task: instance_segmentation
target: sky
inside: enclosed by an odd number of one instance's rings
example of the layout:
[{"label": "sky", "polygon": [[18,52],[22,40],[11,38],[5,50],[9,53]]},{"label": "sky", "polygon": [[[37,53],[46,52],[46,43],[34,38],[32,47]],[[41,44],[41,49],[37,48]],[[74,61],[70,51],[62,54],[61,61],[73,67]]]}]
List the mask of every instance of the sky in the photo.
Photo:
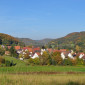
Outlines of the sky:
[{"label": "sky", "polygon": [[53,38],[53,39],[62,37],[70,33],[75,32],[85,31],[85,0],[0,0],[0,33],[3,33],[11,35],[15,37],[26,38],[30,38],[36,40],[47,38]]}]

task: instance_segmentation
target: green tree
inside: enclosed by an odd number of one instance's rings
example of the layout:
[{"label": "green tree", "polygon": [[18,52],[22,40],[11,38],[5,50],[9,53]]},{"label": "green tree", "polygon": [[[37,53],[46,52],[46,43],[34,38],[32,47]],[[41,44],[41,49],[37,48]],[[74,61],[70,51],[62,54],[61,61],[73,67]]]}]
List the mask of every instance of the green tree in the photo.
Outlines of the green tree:
[{"label": "green tree", "polygon": [[11,54],[12,57],[18,57],[18,55],[13,45],[9,50]]},{"label": "green tree", "polygon": [[49,60],[49,53],[45,51],[41,57],[40,56],[40,61],[41,65],[47,65]]},{"label": "green tree", "polygon": [[5,51],[1,46],[0,48],[0,54],[2,57],[5,53]]}]

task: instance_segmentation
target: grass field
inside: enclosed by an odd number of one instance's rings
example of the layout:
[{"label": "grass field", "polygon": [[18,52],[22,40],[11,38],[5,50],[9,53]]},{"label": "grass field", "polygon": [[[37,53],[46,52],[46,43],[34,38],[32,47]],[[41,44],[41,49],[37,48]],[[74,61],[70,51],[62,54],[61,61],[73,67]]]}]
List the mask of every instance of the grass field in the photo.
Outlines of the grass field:
[{"label": "grass field", "polygon": [[24,62],[12,57],[5,57],[6,60],[11,60],[9,61],[13,60],[15,64],[16,63],[17,63],[16,66],[10,67],[0,67],[0,73],[13,73],[26,72],[85,72],[85,66],[30,66],[26,65],[26,62],[25,64],[26,61]]},{"label": "grass field", "polygon": [[[0,67],[0,85],[85,85],[85,67],[83,66],[30,66],[26,65],[26,61],[24,61],[24,62],[12,57],[5,57],[6,60],[11,60],[9,61],[13,60],[14,62],[15,64],[16,62],[16,66],[10,67]],[[70,74],[71,72],[76,72],[74,73]],[[80,73],[75,73],[77,72],[81,72]],[[57,73],[58,74],[55,74],[56,71]],[[53,75],[52,72],[54,72],[54,73]],[[58,72],[62,72],[60,73],[59,74]],[[82,73],[84,74],[79,74]],[[68,73],[69,71],[69,75]]]},{"label": "grass field", "polygon": [[57,75],[41,75],[43,74],[39,75],[36,74],[32,75],[23,75],[19,74],[21,75],[15,74],[17,75],[9,74],[11,75],[5,74],[7,75],[1,74],[0,75],[0,85],[85,85],[85,75],[69,75],[65,74]]}]

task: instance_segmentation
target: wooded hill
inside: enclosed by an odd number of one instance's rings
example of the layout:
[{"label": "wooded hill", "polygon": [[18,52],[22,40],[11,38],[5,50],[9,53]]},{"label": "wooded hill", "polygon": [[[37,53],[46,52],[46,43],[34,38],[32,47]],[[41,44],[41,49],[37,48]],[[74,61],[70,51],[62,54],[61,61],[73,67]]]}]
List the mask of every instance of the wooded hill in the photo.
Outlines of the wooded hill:
[{"label": "wooded hill", "polygon": [[33,40],[29,38],[15,38],[22,42],[26,44],[24,45],[29,45],[38,46],[42,46],[48,44],[48,42],[52,41],[54,39],[45,38],[47,39],[37,40]]},{"label": "wooded hill", "polygon": [[64,37],[56,39],[50,42],[49,42],[48,46],[51,47],[57,47],[58,49],[62,49],[60,48],[65,49],[72,49],[78,51],[80,51],[83,52],[81,51],[85,52],[85,32],[84,31],[82,32],[77,32],[71,33]]},{"label": "wooded hill", "polygon": [[1,44],[6,45],[10,45],[15,44],[16,45],[20,43],[19,40],[7,34],[1,33],[0,34],[0,45],[3,45]]}]

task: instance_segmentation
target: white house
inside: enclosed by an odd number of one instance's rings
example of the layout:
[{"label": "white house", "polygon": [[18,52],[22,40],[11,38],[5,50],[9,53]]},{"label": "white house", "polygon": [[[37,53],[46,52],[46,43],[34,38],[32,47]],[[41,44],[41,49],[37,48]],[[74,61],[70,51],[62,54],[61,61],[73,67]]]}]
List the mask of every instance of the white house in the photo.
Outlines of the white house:
[{"label": "white house", "polygon": [[43,52],[47,51],[45,50],[47,49],[41,49],[41,55],[43,55]]},{"label": "white house", "polygon": [[65,56],[63,52],[61,53],[61,57],[64,61],[65,57]]},{"label": "white house", "polygon": [[79,56],[80,60],[85,54],[84,53],[81,53]]},{"label": "white house", "polygon": [[68,57],[74,59],[73,55],[70,53],[69,52]]},{"label": "white house", "polygon": [[31,56],[32,59],[39,58],[39,56],[36,52],[33,56],[32,58]]}]

